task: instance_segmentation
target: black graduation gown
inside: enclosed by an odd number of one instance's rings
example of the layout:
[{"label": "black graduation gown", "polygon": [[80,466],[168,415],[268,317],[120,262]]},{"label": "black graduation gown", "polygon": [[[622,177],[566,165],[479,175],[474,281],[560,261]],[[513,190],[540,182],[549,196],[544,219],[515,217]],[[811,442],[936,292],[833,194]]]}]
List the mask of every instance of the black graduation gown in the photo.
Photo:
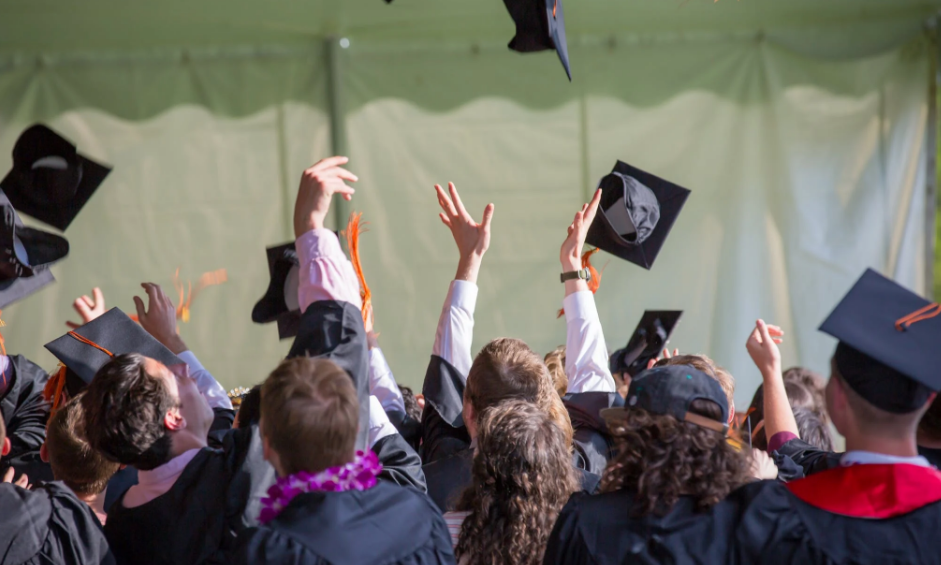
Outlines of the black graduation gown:
[{"label": "black graduation gown", "polygon": [[380,481],[374,488],[362,491],[304,493],[294,498],[281,514],[267,525],[247,530],[239,536],[238,547],[231,562],[238,564],[253,564],[268,563],[306,565],[398,565],[423,565],[454,564],[454,558],[448,529],[441,515],[426,496],[413,490]]},{"label": "black graduation gown", "polygon": [[386,414],[390,421],[406,442],[418,453],[421,445],[421,422],[415,419],[404,412],[392,409],[394,410],[387,410]]},{"label": "black graduation gown", "polygon": [[0,461],[0,474],[12,466],[17,470],[17,474],[26,472],[32,483],[53,480],[51,468],[40,460],[39,452],[45,438],[45,430],[49,415],[49,405],[42,397],[42,393],[49,376],[44,370],[21,355],[9,356],[11,368],[6,375],[9,382],[6,392],[0,400],[0,407],[7,434],[11,441],[11,453]]},{"label": "black graduation gown", "polygon": [[62,483],[51,482],[28,491],[10,484],[0,484],[0,563],[7,564],[44,565],[51,564],[86,565],[115,563],[98,520],[88,505],[76,498],[72,491]]},{"label": "black graduation gown", "polygon": [[550,536],[544,558],[544,564],[574,565],[581,564],[602,565],[628,563],[653,564],[722,564],[728,562],[730,548],[727,542],[735,516],[735,508],[711,509],[705,512],[696,512],[692,498],[681,497],[671,509],[661,515],[632,516],[634,493],[627,491],[618,491],[591,496],[580,493],[574,494],[562,510]]},{"label": "black graduation gown", "polygon": [[941,474],[932,469],[906,465],[855,465],[821,471],[807,478],[785,484],[774,481],[764,481],[741,487],[720,504],[740,508],[741,512],[733,540],[734,562],[744,564],[848,564],[861,565],[916,564],[927,565],[941,563],[941,546],[937,540],[941,527]]},{"label": "black graduation gown", "polygon": [[600,411],[607,408],[624,406],[624,399],[615,392],[586,392],[568,394],[563,397],[563,402],[569,414],[574,429],[573,444],[577,467],[601,476],[614,452],[614,445]]}]

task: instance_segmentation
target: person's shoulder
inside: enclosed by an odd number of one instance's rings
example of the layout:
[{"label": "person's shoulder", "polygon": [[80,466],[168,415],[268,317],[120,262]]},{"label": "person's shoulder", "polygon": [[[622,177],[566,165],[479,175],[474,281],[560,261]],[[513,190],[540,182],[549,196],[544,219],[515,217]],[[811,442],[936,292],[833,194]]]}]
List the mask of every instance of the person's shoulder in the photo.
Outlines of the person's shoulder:
[{"label": "person's shoulder", "polygon": [[236,565],[266,562],[275,563],[302,563],[306,565],[315,565],[326,562],[315,550],[289,533],[265,526],[261,526],[247,529],[239,534],[236,546],[228,561]]}]

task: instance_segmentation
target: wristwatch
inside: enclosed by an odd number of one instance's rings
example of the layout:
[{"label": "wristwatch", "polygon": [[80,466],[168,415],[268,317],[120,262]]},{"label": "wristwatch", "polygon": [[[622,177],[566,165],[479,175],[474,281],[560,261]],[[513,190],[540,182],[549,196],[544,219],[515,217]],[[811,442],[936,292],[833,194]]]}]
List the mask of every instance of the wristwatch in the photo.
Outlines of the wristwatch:
[{"label": "wristwatch", "polygon": [[581,279],[587,281],[591,281],[591,276],[590,271],[586,268],[584,268],[579,270],[562,273],[559,278],[563,284],[566,280]]}]

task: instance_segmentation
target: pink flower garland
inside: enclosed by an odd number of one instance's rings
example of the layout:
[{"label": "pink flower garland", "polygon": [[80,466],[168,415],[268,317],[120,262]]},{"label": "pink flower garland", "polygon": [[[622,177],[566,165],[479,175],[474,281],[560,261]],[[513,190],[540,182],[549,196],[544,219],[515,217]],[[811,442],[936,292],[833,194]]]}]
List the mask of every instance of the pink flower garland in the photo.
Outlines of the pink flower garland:
[{"label": "pink flower garland", "polygon": [[371,451],[365,452],[357,451],[354,460],[343,466],[329,468],[315,474],[302,471],[298,473],[279,478],[267,491],[267,497],[261,500],[262,509],[258,520],[263,524],[268,523],[280,514],[297,495],[308,492],[341,492],[353,490],[365,491],[376,485],[377,477],[382,469],[377,456]]}]

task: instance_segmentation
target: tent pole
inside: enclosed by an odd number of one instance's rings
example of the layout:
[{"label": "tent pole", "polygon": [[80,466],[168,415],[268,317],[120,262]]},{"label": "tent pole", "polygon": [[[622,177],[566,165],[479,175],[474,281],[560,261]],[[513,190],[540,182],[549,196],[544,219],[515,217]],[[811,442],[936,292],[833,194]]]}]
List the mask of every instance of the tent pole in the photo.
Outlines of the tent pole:
[{"label": "tent pole", "polygon": [[928,106],[926,193],[925,240],[925,294],[930,300],[935,300],[939,297],[934,296],[935,282],[935,261],[937,234],[936,229],[938,201],[937,194],[938,164],[937,160],[938,150],[938,72],[939,44],[936,32],[936,22],[933,22],[930,38],[934,44],[930,61],[929,95]]},{"label": "tent pole", "polygon": [[[327,77],[327,98],[329,114],[331,149],[332,155],[343,155],[348,156],[348,147],[345,117],[345,109],[343,103],[343,52],[349,45],[349,39],[336,36],[328,36],[325,40],[325,50]],[[346,223],[350,210],[350,204],[340,197],[333,199],[332,205],[334,212],[335,229],[339,231],[345,228]]]}]

